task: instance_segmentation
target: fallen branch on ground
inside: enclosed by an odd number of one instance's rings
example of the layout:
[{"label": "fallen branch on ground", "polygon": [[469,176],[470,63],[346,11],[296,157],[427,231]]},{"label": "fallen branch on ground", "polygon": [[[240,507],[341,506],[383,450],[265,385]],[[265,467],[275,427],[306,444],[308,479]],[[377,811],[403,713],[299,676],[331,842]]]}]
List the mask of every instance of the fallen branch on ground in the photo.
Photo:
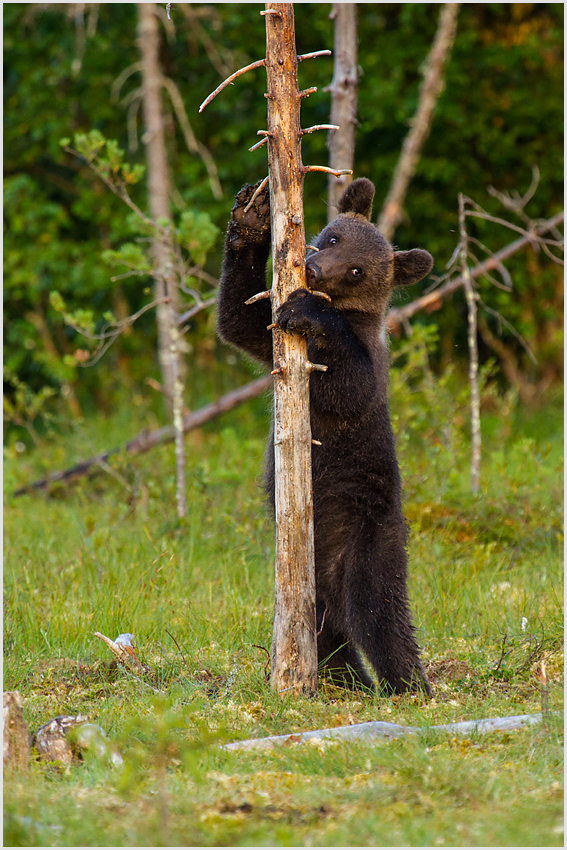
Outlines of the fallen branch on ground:
[{"label": "fallen branch on ground", "polygon": [[[144,431],[126,445],[123,449],[117,448],[84,461],[65,471],[51,474],[42,479],[22,487],[14,492],[14,496],[19,496],[34,490],[47,489],[50,485],[58,482],[68,484],[75,481],[82,476],[99,468],[113,455],[123,452],[130,455],[142,453],[158,445],[174,441],[174,427],[165,426],[154,431]],[[186,414],[183,418],[183,431],[187,432],[196,429],[220,415],[231,410],[238,405],[259,395],[271,386],[272,382],[271,376],[260,378],[226,394],[216,401],[196,411]]]},{"label": "fallen branch on ground", "polygon": [[313,741],[334,740],[339,742],[353,740],[360,740],[368,744],[391,740],[406,735],[415,735],[424,731],[446,732],[465,735],[486,733],[496,731],[508,731],[520,729],[542,722],[542,714],[522,715],[508,717],[466,721],[429,727],[413,727],[379,721],[367,722],[349,726],[311,731],[300,733],[239,741],[224,745],[224,749],[231,750],[271,749],[275,746],[280,745]]}]

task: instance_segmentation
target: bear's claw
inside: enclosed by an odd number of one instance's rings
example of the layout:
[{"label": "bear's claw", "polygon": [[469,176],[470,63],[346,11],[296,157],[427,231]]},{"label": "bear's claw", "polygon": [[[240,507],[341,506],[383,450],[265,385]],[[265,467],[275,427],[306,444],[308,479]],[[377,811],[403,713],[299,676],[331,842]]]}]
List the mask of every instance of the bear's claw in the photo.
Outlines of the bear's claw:
[{"label": "bear's claw", "polygon": [[269,192],[266,187],[259,192],[248,210],[246,210],[253,195],[260,183],[253,186],[249,184],[245,185],[237,194],[235,204],[232,210],[229,234],[231,244],[239,248],[239,243],[244,244],[248,242],[265,242],[269,237],[271,224],[270,215]]},{"label": "bear's claw", "polygon": [[278,327],[286,332],[300,333],[306,336],[323,336],[325,332],[322,320],[321,306],[326,303],[323,299],[306,289],[299,289],[292,293],[284,303],[277,309],[276,318]]}]

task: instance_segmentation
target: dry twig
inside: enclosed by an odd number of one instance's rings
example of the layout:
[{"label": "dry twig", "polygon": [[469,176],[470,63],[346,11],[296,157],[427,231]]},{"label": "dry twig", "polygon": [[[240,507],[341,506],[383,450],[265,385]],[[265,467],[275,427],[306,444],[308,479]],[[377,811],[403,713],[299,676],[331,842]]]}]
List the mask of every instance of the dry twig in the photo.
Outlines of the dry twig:
[{"label": "dry twig", "polygon": [[540,664],[539,677],[540,683],[541,705],[542,718],[547,719],[549,715],[549,687],[545,664],[543,659]]},{"label": "dry twig", "polygon": [[[534,238],[551,231],[564,221],[564,212],[562,211],[551,218],[541,222],[535,223],[530,235],[526,234],[495,253],[485,261],[470,269],[471,278],[475,279],[496,268],[508,258],[526,246],[534,244]],[[387,318],[389,330],[396,330],[404,320],[410,318],[421,310],[432,311],[441,308],[443,298],[459,289],[463,284],[463,276],[459,275],[441,286],[403,307],[390,309]]]},{"label": "dry twig", "polygon": [[202,103],[199,108],[199,113],[201,113],[210,102],[227,86],[232,83],[240,76],[250,70],[260,67],[265,66],[266,62],[266,59],[261,59],[246,66],[233,73],[222,82]]}]

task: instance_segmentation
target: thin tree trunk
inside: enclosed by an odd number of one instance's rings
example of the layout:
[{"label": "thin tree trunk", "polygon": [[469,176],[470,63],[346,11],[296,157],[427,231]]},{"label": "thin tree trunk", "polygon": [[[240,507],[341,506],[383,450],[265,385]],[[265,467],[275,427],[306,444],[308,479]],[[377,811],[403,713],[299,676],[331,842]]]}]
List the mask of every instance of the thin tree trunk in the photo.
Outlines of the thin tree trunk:
[{"label": "thin tree trunk", "polygon": [[[161,71],[159,63],[159,46],[160,42],[157,12],[153,3],[139,3],[139,44],[143,85],[143,104],[145,127],[144,139],[147,158],[147,175],[150,215],[153,220],[164,219],[170,220],[170,180],[165,139],[165,131],[161,98]],[[169,248],[166,239],[156,240],[154,248],[157,267],[156,298],[170,297],[170,303],[160,304],[157,309],[158,335],[158,352],[165,394],[171,402],[173,391],[173,382],[171,365],[170,334],[174,307],[175,285],[172,275],[167,275]]]},{"label": "thin tree trunk", "polygon": [[[281,332],[276,328],[274,332],[274,433],[276,528],[275,613],[273,635],[271,685],[277,691],[315,693],[317,688],[317,664],[310,413],[309,408],[309,369],[306,338]],[[293,5],[288,3],[266,3],[266,67],[268,92],[269,174],[272,227],[273,282],[271,299],[274,313],[294,290],[306,287],[305,272],[305,236],[303,216],[303,170],[301,161],[300,94],[298,88]]]},{"label": "thin tree trunk", "polygon": [[477,323],[477,307],[470,269],[468,265],[468,238],[466,228],[464,198],[460,192],[458,199],[459,211],[460,258],[463,282],[468,312],[469,377],[471,393],[471,435],[472,451],[471,466],[472,492],[477,493],[479,489],[480,477],[481,443],[480,416],[480,402],[478,376],[479,363],[478,358]]},{"label": "thin tree trunk", "polygon": [[[158,339],[158,354],[161,370],[164,393],[172,412],[175,433],[177,486],[177,510],[179,518],[186,516],[185,483],[185,464],[183,434],[181,426],[183,412],[181,347],[175,312],[177,297],[176,279],[173,267],[173,247],[169,228],[160,236],[154,238],[154,250],[156,266],[155,277],[155,299],[167,297],[169,301],[158,304],[157,311]],[[161,99],[162,76],[159,61],[159,25],[155,3],[139,3],[139,43],[143,84],[143,103],[145,123],[145,141],[147,157],[149,204],[151,216],[154,221],[164,220],[171,221],[170,202],[170,180],[165,139],[165,129]]]},{"label": "thin tree trunk", "polygon": [[[329,165],[333,170],[353,170],[357,105],[358,68],[357,63],[357,9],[355,3],[334,3],[331,16],[334,20],[334,74],[330,89],[332,94],[330,123],[340,126],[338,130],[331,130],[328,137]],[[330,174],[328,188],[328,220],[330,221],[337,215],[339,198],[352,179],[352,175],[341,175],[338,179]]]},{"label": "thin tree trunk", "polygon": [[456,31],[456,24],[459,7],[459,3],[445,3],[440,12],[437,32],[431,49],[426,61],[418,108],[412,122],[412,126],[404,141],[399,159],[395,169],[390,188],[378,220],[378,228],[387,239],[391,239],[397,225],[402,218],[404,201],[409,184],[414,175],[423,145],[429,134],[436,104],[444,85],[443,72],[447,59],[450,54]]}]

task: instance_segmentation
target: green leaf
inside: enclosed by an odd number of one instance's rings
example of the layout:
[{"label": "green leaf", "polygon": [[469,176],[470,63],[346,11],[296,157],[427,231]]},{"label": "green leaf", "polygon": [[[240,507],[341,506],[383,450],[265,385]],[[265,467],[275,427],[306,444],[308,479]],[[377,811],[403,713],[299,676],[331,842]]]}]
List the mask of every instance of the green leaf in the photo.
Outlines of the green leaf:
[{"label": "green leaf", "polygon": [[200,266],[205,262],[207,255],[214,244],[220,232],[207,213],[189,210],[181,213],[180,224],[176,231],[177,241],[190,252],[193,261]]},{"label": "green leaf", "polygon": [[50,303],[55,311],[63,313],[66,309],[65,301],[61,295],[58,291],[52,291],[49,295],[49,299]]},{"label": "green leaf", "polygon": [[138,244],[129,242],[124,244],[117,250],[108,249],[102,253],[102,257],[105,262],[112,265],[124,265],[133,271],[146,272],[151,272],[153,265],[145,251]]}]

